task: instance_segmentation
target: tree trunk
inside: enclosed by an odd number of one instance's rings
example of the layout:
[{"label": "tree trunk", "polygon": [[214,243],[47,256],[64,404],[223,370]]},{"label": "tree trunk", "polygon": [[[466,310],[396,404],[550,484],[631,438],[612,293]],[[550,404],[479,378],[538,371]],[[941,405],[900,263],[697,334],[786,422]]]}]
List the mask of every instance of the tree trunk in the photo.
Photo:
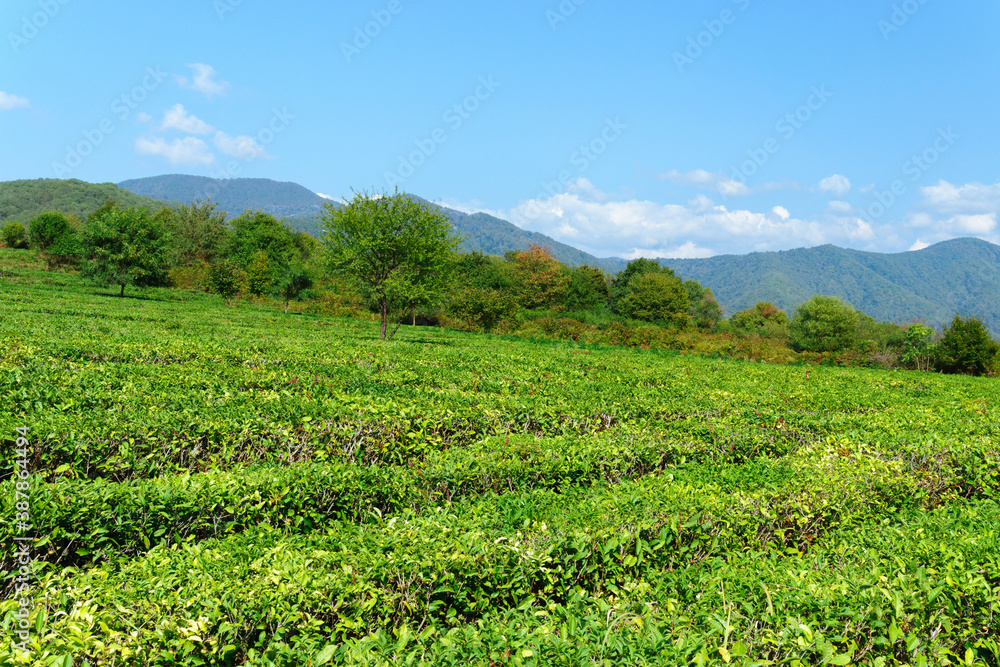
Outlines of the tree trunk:
[{"label": "tree trunk", "polygon": [[412,315],[412,326],[416,326],[416,321],[415,310],[414,313]]},{"label": "tree trunk", "polygon": [[122,298],[124,297],[125,287],[125,283],[121,283],[121,288],[119,296]]},{"label": "tree trunk", "polygon": [[381,317],[380,334],[381,340],[385,340],[387,332],[388,306],[387,300],[383,300],[381,306]]}]

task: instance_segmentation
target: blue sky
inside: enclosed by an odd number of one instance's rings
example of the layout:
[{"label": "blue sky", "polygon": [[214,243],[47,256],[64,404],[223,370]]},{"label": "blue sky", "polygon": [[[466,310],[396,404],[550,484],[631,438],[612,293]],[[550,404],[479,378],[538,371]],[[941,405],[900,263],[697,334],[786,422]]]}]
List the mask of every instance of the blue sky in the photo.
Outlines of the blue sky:
[{"label": "blue sky", "polygon": [[833,244],[883,252],[901,252],[962,235],[1000,242],[1000,125],[997,121],[1000,5],[987,0],[851,0],[808,2],[785,0],[713,0],[700,3],[579,0],[514,0],[504,3],[397,0],[279,3],[256,0],[182,0],[92,4],[78,0],[6,0],[0,12],[0,180],[60,177],[101,183],[169,173],[290,180],[331,197],[349,196],[352,189],[401,189],[469,211],[482,209],[600,256],[694,257]]}]

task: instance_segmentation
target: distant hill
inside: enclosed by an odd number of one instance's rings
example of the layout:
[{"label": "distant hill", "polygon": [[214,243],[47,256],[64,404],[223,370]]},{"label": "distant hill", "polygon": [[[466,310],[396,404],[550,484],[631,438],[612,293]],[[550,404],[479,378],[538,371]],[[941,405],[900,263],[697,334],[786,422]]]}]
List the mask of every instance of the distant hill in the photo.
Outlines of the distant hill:
[{"label": "distant hill", "polygon": [[152,211],[159,210],[165,203],[134,194],[111,183],[94,184],[76,180],[36,179],[0,182],[0,222],[15,221],[26,225],[39,214],[54,210],[77,216],[84,219],[109,199],[127,207],[144,207]]},{"label": "distant hill", "polygon": [[231,217],[236,217],[247,209],[263,210],[277,217],[288,218],[306,218],[318,216],[323,213],[323,204],[328,201],[299,184],[259,178],[215,179],[207,177],[173,174],[122,181],[119,186],[135,193],[155,200],[188,203],[198,200],[209,200],[215,203]]},{"label": "distant hill", "polygon": [[679,260],[660,260],[684,279],[694,279],[711,289],[729,314],[748,307],[759,301],[769,301],[789,312],[816,293],[837,296],[878,320],[902,323],[920,320],[935,328],[950,321],[956,313],[979,316],[995,335],[1000,333],[1000,246],[972,238],[963,238],[943,242],[922,250],[893,254],[884,254],[845,249],[830,245],[787,251],[718,256],[705,259]]}]

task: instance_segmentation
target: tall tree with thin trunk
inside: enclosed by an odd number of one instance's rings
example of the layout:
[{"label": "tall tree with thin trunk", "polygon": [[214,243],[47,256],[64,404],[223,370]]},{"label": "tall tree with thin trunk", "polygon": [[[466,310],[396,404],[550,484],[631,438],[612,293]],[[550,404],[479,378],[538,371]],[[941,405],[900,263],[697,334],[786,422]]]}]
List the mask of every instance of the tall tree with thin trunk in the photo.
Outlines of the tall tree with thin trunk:
[{"label": "tall tree with thin trunk", "polygon": [[398,328],[388,331],[389,318],[412,313],[415,308],[433,302],[446,288],[455,263],[455,252],[461,240],[455,234],[449,218],[437,208],[420,202],[396,189],[395,194],[356,192],[352,200],[340,208],[327,203],[324,218],[324,243],[328,252],[329,264],[333,272],[353,282],[373,310],[380,314],[380,336],[382,340],[391,339]]}]

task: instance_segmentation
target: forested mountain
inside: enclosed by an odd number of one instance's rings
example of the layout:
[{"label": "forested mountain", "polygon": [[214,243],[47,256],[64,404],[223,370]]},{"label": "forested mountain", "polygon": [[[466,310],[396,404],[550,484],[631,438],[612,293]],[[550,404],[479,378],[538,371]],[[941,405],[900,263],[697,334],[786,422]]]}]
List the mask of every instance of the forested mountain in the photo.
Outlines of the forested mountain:
[{"label": "forested mountain", "polygon": [[681,260],[660,260],[684,279],[693,279],[710,288],[728,313],[747,308],[759,301],[769,301],[789,312],[815,294],[836,295],[878,320],[902,323],[920,320],[932,326],[940,326],[958,313],[979,316],[995,334],[1000,333],[1000,246],[971,237],[943,242],[922,250],[893,254],[885,254],[845,249],[831,245],[787,251],[718,256],[705,259]]},{"label": "forested mountain", "polygon": [[53,210],[75,215],[84,219],[109,199],[127,207],[145,207],[156,211],[165,204],[135,194],[112,183],[93,184],[78,180],[36,179],[0,182],[0,224],[12,221],[27,225],[33,218],[42,213]]},{"label": "forested mountain", "polygon": [[157,200],[190,203],[196,200],[210,200],[218,204],[218,208],[227,212],[230,218],[238,216],[246,209],[262,210],[280,218],[305,218],[319,216],[323,211],[323,204],[328,201],[299,184],[258,178],[216,179],[198,176],[174,174],[122,181],[119,186],[140,195]]}]

